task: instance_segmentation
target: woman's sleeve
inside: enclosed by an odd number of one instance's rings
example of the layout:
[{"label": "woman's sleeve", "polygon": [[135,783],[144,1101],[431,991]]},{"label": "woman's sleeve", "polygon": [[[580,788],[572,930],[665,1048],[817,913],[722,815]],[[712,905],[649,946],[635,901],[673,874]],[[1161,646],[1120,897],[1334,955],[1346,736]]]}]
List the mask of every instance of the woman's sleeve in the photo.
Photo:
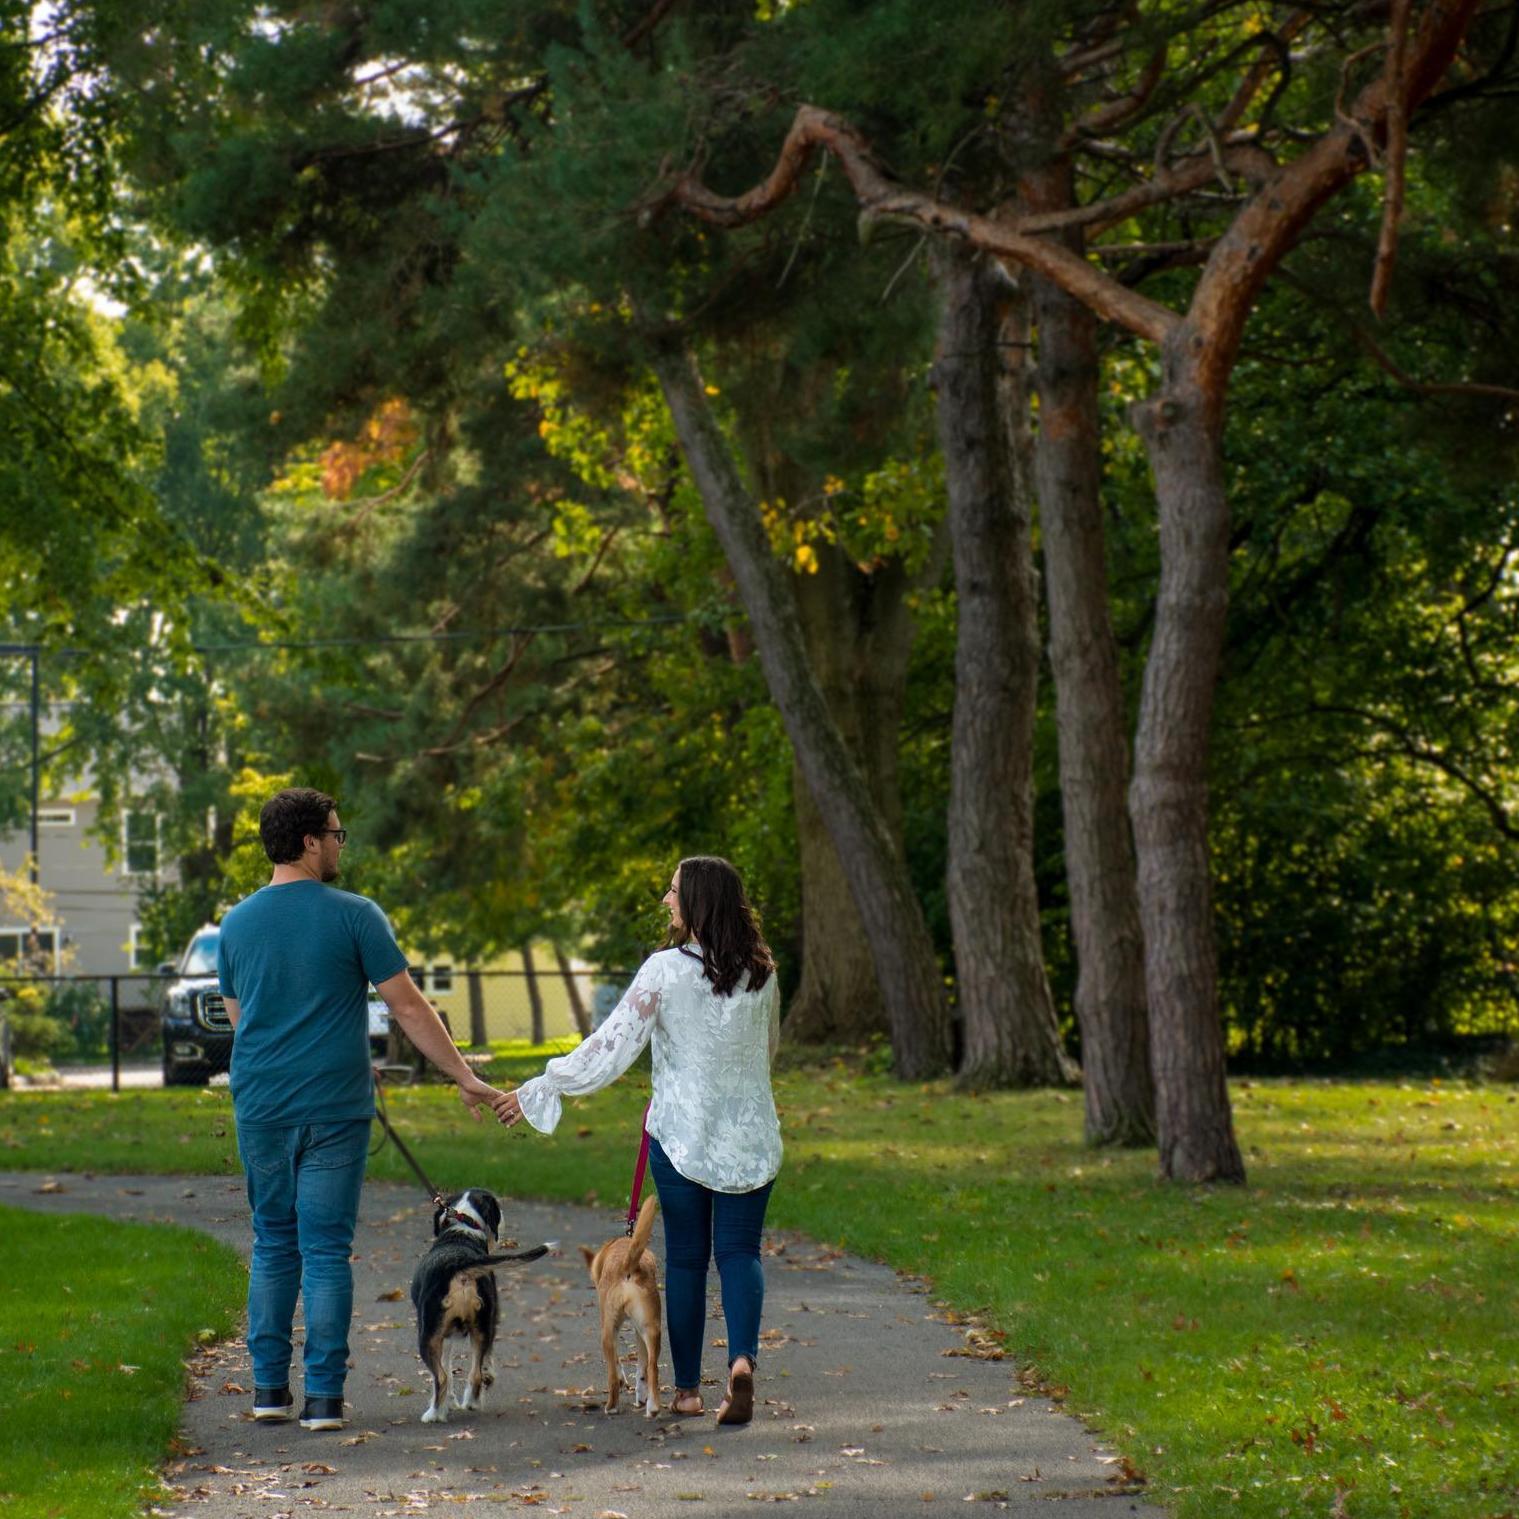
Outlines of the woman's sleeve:
[{"label": "woman's sleeve", "polygon": [[552,1133],[561,1119],[562,1097],[584,1095],[600,1090],[625,1072],[647,1044],[661,1001],[665,975],[653,957],[642,966],[630,987],[599,1029],[569,1053],[549,1061],[542,1075],[523,1084],[516,1093],[524,1117],[539,1132]]},{"label": "woman's sleeve", "polygon": [[773,1064],[780,1038],[780,1000],[778,986],[778,972],[772,970],[768,985],[769,989],[768,1015],[769,1019],[769,1060]]}]

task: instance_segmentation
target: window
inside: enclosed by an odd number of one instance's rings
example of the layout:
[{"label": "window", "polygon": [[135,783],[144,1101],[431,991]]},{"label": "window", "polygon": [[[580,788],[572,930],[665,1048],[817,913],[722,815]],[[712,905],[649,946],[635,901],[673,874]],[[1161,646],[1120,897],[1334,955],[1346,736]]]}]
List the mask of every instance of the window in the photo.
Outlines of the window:
[{"label": "window", "polygon": [[9,974],[34,975],[56,975],[60,969],[60,934],[57,926],[0,925],[0,969]]},{"label": "window", "polygon": [[129,938],[127,948],[128,963],[131,970],[142,970],[150,968],[144,956],[145,944],[141,925],[134,922],[129,926]]},{"label": "window", "polygon": [[431,992],[435,995],[452,993],[453,968],[451,964],[435,964],[431,970],[429,982]]},{"label": "window", "polygon": [[39,808],[38,821],[39,828],[52,829],[72,828],[76,822],[76,810],[72,808]]},{"label": "window", "polygon": [[122,852],[123,858],[123,874],[152,876],[157,873],[159,862],[158,816],[153,812],[137,811],[125,814],[123,821]]}]

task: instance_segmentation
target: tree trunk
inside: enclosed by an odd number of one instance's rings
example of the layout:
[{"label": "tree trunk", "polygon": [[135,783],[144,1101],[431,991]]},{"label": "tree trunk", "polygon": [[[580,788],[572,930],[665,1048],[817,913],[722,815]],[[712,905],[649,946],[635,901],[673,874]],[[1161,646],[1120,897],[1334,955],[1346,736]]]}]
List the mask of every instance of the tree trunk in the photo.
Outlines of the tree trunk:
[{"label": "tree trunk", "polygon": [[1185,322],[1163,347],[1164,378],[1160,393],[1134,413],[1154,472],[1160,532],[1160,577],[1154,630],[1144,675],[1130,802],[1137,856],[1161,1171],[1168,1180],[1243,1182],[1245,1172],[1233,1131],[1217,996],[1216,950],[1212,923],[1206,773],[1213,699],[1222,650],[1227,596],[1229,512],[1223,477],[1221,417],[1186,362],[1194,328]]},{"label": "tree trunk", "polygon": [[[947,883],[965,1045],[958,1080],[965,1087],[1028,1086],[1072,1081],[1077,1069],[1063,1051],[1043,961],[1033,857],[1033,747],[1039,648],[1026,441],[1009,435],[1009,414],[1023,430],[1028,413],[1021,300],[999,266],[981,257],[946,250],[936,258],[942,304],[935,364],[939,442],[945,466],[958,607]],[[1006,408],[999,369],[1013,365],[1016,406]]]},{"label": "tree trunk", "polygon": [[555,943],[553,949],[558,968],[565,986],[573,1020],[582,1039],[589,1037],[592,1031],[590,1020],[581,995],[579,985],[569,961],[560,945]]},{"label": "tree trunk", "polygon": [[545,1043],[545,1032],[543,1004],[530,945],[524,941],[520,948],[525,983],[529,998],[531,1011],[531,1042],[535,1047]]},{"label": "tree trunk", "polygon": [[471,970],[466,973],[470,1027],[470,1041],[472,1048],[479,1049],[486,1048],[488,1041],[483,993],[480,973],[476,970]]},{"label": "tree trunk", "polygon": [[742,485],[729,445],[715,421],[692,355],[669,342],[655,342],[650,351],[688,465],[743,598],[769,688],[791,739],[795,755],[842,863],[870,945],[891,1031],[896,1072],[902,1079],[921,1079],[941,1073],[948,1062],[949,1032],[943,987],[934,949],[903,860],[834,721],[808,661],[792,589],[772,549],[754,500]]},{"label": "tree trunk", "polygon": [[[795,577],[795,594],[809,658],[829,708],[867,784],[889,832],[900,848],[902,818],[898,773],[899,732],[912,630],[905,597],[910,580],[900,565],[891,562],[866,576],[833,545],[817,544],[818,573]],[[802,909],[801,981],[787,1009],[787,1042],[856,1043],[889,1030],[870,946],[837,853],[798,764],[793,773]]]},{"label": "tree trunk", "polygon": [[1035,463],[1056,701],[1065,857],[1077,967],[1075,1013],[1081,1033],[1086,1139],[1089,1144],[1149,1145],[1156,1137],[1135,858],[1126,801],[1130,763],[1117,651],[1109,615],[1101,488],[1101,441],[1097,394],[1099,371],[1094,318],[1088,308],[1043,277],[1033,277],[1033,300],[1038,342],[1037,384],[1039,400]]}]

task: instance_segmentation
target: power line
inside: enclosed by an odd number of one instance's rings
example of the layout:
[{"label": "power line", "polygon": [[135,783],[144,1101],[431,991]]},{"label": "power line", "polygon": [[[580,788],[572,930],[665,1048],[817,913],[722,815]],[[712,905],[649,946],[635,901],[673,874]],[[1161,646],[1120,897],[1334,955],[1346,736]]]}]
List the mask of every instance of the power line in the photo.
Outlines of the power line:
[{"label": "power line", "polygon": [[[632,629],[680,624],[692,620],[690,612],[635,619],[616,619],[395,634],[380,634],[302,639],[264,639],[232,640],[191,644],[193,651],[200,653],[222,652],[243,649],[293,650],[344,647],[382,646],[396,644],[461,642],[512,636],[525,636],[611,629]],[[52,658],[81,658],[98,657],[102,651],[68,647],[49,649],[43,647],[41,651]],[[22,646],[0,646],[0,651],[30,652],[32,645]]]},{"label": "power line", "polygon": [[245,648],[270,649],[312,649],[316,648],[450,642],[604,629],[620,629],[677,624],[689,620],[689,614],[679,613],[653,618],[550,624],[531,626],[512,626],[484,629],[386,635],[372,635],[295,640],[257,640],[194,644],[195,652],[206,653]]}]

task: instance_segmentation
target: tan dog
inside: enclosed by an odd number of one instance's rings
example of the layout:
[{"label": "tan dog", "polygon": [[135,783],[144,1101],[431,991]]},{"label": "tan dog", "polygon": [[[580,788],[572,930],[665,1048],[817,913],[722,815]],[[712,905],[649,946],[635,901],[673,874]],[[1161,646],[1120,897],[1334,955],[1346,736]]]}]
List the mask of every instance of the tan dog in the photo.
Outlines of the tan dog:
[{"label": "tan dog", "polygon": [[638,1337],[638,1375],[634,1401],[644,1405],[646,1417],[653,1417],[660,1409],[658,1366],[661,1338],[661,1312],[655,1257],[647,1248],[657,1204],[652,1195],[643,1202],[632,1236],[613,1239],[594,1252],[581,1245],[597,1293],[601,1326],[601,1342],[608,1373],[608,1394],[604,1412],[616,1413],[623,1385],[617,1347],[618,1333],[625,1318],[632,1318]]}]

